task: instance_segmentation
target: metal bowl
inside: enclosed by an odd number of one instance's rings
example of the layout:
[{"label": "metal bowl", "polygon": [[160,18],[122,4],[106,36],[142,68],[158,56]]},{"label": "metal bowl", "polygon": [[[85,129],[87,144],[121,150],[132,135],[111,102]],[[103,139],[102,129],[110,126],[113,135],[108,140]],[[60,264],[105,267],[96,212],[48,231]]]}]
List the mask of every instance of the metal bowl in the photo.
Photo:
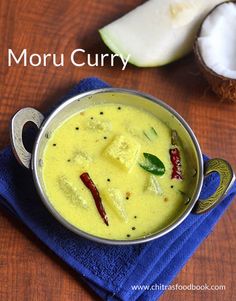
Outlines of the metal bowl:
[{"label": "metal bowl", "polygon": [[[45,119],[43,115],[38,111],[32,108],[23,108],[14,115],[11,122],[11,141],[13,150],[16,157],[20,164],[27,168],[31,168],[33,178],[38,192],[42,201],[51,213],[59,222],[72,231],[79,235],[97,242],[116,245],[127,245],[146,242],[160,237],[171,231],[176,227],[192,212],[198,214],[203,213],[213,208],[220,202],[232,185],[235,178],[234,173],[230,165],[224,159],[215,159],[209,160],[205,166],[203,164],[202,153],[198,142],[192,130],[183,118],[173,109],[163,102],[149,95],[136,91],[112,88],[106,88],[92,91],[75,96],[66,101],[57,108]],[[162,229],[145,237],[131,240],[114,240],[98,237],[85,232],[71,224],[55,210],[48,198],[45,189],[42,173],[43,155],[48,139],[56,128],[65,120],[74,114],[91,106],[108,103],[114,103],[134,106],[141,109],[149,112],[158,118],[170,127],[176,129],[188,155],[196,167],[197,171],[196,185],[190,201],[183,212]],[[218,172],[220,176],[220,183],[215,193],[206,200],[198,201],[204,177],[214,171]],[[32,122],[38,126],[39,130],[34,146],[32,154],[25,149],[22,136],[24,124]]]}]

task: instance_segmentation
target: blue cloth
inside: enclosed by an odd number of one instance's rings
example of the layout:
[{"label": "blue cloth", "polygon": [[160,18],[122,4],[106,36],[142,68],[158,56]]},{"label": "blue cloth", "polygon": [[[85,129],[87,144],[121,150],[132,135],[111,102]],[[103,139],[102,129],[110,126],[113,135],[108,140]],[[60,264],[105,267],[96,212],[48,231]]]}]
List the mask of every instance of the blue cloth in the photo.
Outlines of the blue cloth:
[{"label": "blue cloth", "polygon": [[[77,236],[58,223],[47,211],[37,195],[30,171],[24,169],[17,163],[9,146],[0,153],[0,203],[7,211],[20,220],[47,246],[73,269],[78,273],[78,279],[85,281],[103,300],[113,301],[117,300],[132,301],[137,300],[141,301],[156,300],[164,291],[160,289],[152,290],[131,288],[136,285],[166,285],[171,282],[202,241],[209,235],[217,221],[232,201],[236,191],[235,184],[224,200],[214,210],[202,215],[190,214],[181,225],[166,235],[149,243],[130,246],[112,246],[95,243]],[[108,87],[105,83],[95,78],[87,78],[76,85],[67,98],[76,94],[98,88]],[[217,175],[211,175],[205,180],[201,195],[202,199],[212,193],[219,182]]]}]

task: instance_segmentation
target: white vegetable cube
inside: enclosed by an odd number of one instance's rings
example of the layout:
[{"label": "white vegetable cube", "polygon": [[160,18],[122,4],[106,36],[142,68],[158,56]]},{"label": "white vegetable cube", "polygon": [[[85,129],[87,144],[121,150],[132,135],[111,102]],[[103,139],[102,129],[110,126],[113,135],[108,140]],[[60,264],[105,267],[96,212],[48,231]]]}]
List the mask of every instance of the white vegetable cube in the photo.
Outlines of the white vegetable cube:
[{"label": "white vegetable cube", "polygon": [[147,191],[156,195],[162,195],[163,192],[159,183],[157,179],[154,175],[150,175],[147,182],[145,187],[145,191]]},{"label": "white vegetable cube", "polygon": [[90,164],[92,161],[92,159],[87,153],[80,151],[78,152],[77,152],[73,158],[73,162],[77,164],[81,167],[83,168],[87,168]]},{"label": "white vegetable cube", "polygon": [[106,155],[110,158],[116,163],[127,170],[128,170],[129,172],[136,162],[139,155],[140,149],[140,144],[135,140],[133,138],[122,135],[120,135],[115,137],[111,144],[107,147],[105,151]]},{"label": "white vegetable cube", "polygon": [[93,130],[103,132],[110,132],[112,129],[112,125],[110,121],[109,120],[105,120],[91,119],[93,120],[89,120],[87,124],[87,128]]},{"label": "white vegetable cube", "polygon": [[80,195],[78,190],[71,181],[70,181],[63,175],[58,178],[59,185],[60,189],[64,192],[65,195],[71,203],[75,206],[80,205],[84,208],[87,208],[88,206],[86,200]]},{"label": "white vegetable cube", "polygon": [[110,188],[106,190],[105,190],[103,194],[104,195],[104,199],[113,210],[122,220],[127,221],[127,214],[125,208],[125,200],[124,196],[120,190],[116,188]]}]

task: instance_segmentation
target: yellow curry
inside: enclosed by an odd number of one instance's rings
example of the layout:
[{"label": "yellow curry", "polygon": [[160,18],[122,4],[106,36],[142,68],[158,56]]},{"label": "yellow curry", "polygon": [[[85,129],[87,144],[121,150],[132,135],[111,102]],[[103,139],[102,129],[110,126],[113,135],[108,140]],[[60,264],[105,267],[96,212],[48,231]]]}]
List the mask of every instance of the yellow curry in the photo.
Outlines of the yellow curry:
[{"label": "yellow curry", "polygon": [[184,211],[192,195],[196,182],[195,172],[189,164],[188,156],[185,151],[176,131],[170,128],[150,113],[131,106],[112,104],[99,104],[73,115],[59,126],[51,136],[46,145],[43,161],[43,177],[48,198],[53,206],[63,218],[76,227],[95,236],[111,239],[134,239],[147,236],[160,230],[166,226]]}]

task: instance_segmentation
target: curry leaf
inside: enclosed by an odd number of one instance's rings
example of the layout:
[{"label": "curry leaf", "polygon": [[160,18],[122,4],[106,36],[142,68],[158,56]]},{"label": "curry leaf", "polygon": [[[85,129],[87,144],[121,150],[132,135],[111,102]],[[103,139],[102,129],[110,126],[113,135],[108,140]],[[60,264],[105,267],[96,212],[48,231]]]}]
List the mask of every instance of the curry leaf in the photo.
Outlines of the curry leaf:
[{"label": "curry leaf", "polygon": [[146,171],[151,173],[155,175],[163,175],[165,172],[165,167],[161,160],[157,157],[154,155],[147,153],[143,153],[143,155],[146,160],[144,163],[139,163],[140,167],[141,167]]}]

